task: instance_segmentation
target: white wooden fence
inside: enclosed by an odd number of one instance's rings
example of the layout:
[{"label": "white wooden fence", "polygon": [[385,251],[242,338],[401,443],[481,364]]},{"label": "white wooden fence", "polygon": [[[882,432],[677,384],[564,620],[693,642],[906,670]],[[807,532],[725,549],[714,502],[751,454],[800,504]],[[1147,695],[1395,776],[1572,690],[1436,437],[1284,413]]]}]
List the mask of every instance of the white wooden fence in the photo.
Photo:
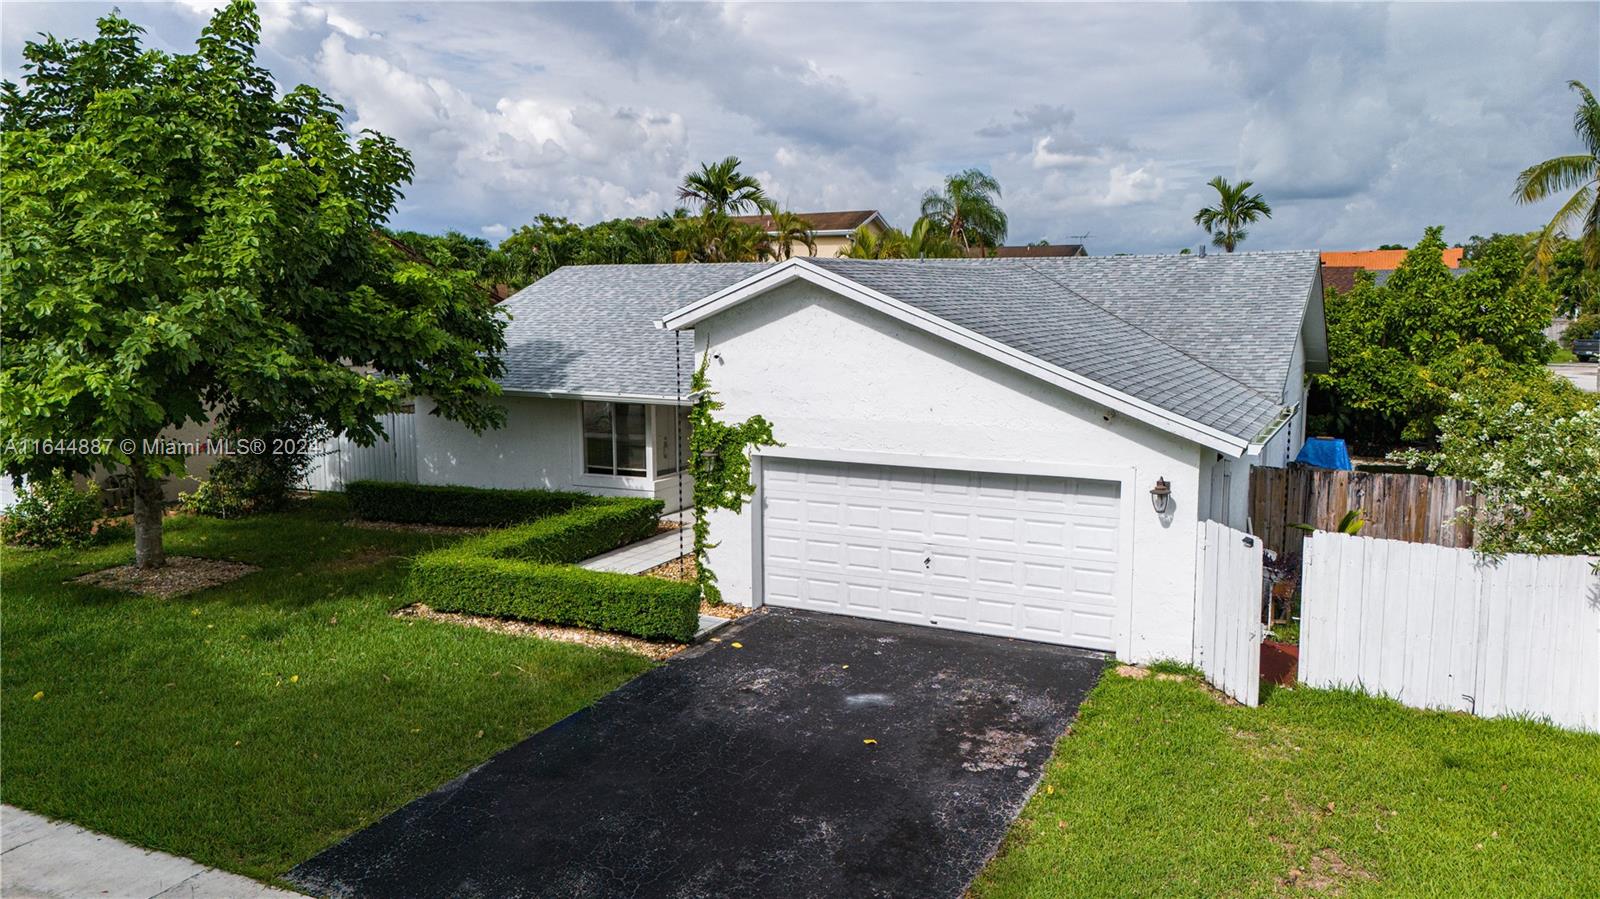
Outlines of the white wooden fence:
[{"label": "white wooden fence", "polygon": [[1201,528],[1201,553],[1199,602],[1196,608],[1194,661],[1214,686],[1248,707],[1259,703],[1260,647],[1264,631],[1262,623],[1262,544],[1257,538],[1214,521],[1204,521]]},{"label": "white wooden fence", "polygon": [[1300,681],[1318,687],[1347,686],[1390,697],[1413,707],[1455,709],[1486,716],[1530,716],[1575,729],[1600,731],[1600,576],[1593,572],[1594,557],[1509,555],[1497,563],[1478,559],[1471,550],[1320,532],[1306,540],[1303,561],[1300,661]]},{"label": "white wooden fence", "polygon": [[380,440],[371,447],[362,447],[345,437],[324,440],[306,479],[308,489],[315,491],[341,491],[348,481],[369,479],[413,483],[417,482],[417,461],[414,413],[402,412],[385,415],[382,422],[387,439]]}]

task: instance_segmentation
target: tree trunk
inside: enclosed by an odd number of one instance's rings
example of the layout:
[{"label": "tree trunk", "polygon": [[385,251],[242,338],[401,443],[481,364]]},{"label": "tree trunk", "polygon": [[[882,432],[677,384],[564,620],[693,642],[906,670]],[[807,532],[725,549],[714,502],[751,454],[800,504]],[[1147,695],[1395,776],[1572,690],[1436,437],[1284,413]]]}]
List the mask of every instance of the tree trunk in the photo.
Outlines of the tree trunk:
[{"label": "tree trunk", "polygon": [[163,478],[149,476],[145,471],[141,460],[135,459],[130,467],[133,483],[133,516],[136,565],[142,569],[152,569],[162,567],[166,561],[162,544],[162,532],[164,505]]}]

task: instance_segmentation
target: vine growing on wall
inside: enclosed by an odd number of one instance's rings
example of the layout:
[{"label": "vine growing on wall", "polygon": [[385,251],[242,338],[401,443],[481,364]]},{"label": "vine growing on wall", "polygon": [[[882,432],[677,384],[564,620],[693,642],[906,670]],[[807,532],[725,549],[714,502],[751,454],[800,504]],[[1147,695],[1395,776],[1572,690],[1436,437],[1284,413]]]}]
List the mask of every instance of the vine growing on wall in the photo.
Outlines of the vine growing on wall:
[{"label": "vine growing on wall", "polygon": [[712,546],[707,513],[713,509],[725,509],[738,513],[757,489],[751,481],[749,450],[757,447],[780,445],[774,437],[771,423],[758,414],[736,424],[720,421],[714,414],[724,406],[709,388],[707,369],[710,358],[709,352],[694,372],[690,386],[696,397],[690,413],[690,470],[694,478],[693,501],[695,518],[693,536],[699,583],[706,601],[714,603],[722,602],[714,571],[708,566],[707,553]]}]

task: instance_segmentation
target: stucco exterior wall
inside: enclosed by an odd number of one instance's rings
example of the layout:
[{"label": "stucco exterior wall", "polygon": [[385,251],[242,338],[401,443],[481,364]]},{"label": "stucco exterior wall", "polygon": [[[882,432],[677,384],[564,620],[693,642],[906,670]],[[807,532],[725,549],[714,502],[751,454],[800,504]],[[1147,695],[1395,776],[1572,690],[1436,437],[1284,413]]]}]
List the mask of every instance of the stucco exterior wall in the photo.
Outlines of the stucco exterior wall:
[{"label": "stucco exterior wall", "polygon": [[798,247],[795,255],[800,255],[830,258],[843,255],[849,250],[850,240],[848,236],[815,236],[814,240],[817,246],[817,252],[809,253],[803,245]]},{"label": "stucco exterior wall", "polygon": [[1297,341],[1291,360],[1290,369],[1280,400],[1286,405],[1300,404],[1294,416],[1264,447],[1256,464],[1268,467],[1284,467],[1295,458],[1306,439],[1306,415],[1305,404],[1307,386],[1305,382],[1305,349],[1303,339]]},{"label": "stucco exterior wall", "polygon": [[[790,284],[695,325],[698,352],[716,354],[707,372],[730,421],[759,413],[772,421],[777,437],[791,453],[810,448],[1060,465],[1074,464],[1126,478],[1123,543],[1132,609],[1118,641],[1120,656],[1137,660],[1191,657],[1202,451],[1198,445],[1090,403],[1047,384],[809,284]],[[727,600],[749,604],[756,595],[754,521],[759,515],[759,497],[741,513],[714,512],[710,519],[714,542],[710,560]],[[1174,510],[1167,516],[1156,515],[1147,492],[1159,476],[1171,482]]]},{"label": "stucco exterior wall", "polygon": [[[507,411],[505,427],[476,434],[461,425],[430,413],[435,405],[427,398],[417,399],[416,433],[418,482],[424,484],[452,484],[492,488],[530,488],[583,491],[603,495],[656,497],[665,501],[668,512],[676,509],[679,492],[675,475],[658,479],[601,477],[584,474],[581,469],[578,400],[525,397],[503,397],[498,401]],[[684,496],[692,498],[692,480],[685,477]]]}]

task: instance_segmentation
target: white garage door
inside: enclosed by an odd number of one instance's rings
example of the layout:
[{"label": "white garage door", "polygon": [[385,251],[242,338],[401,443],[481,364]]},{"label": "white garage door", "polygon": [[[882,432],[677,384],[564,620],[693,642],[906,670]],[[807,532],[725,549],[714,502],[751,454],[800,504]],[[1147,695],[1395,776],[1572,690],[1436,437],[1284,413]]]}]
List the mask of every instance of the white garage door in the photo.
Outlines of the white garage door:
[{"label": "white garage door", "polygon": [[765,600],[771,604],[1093,648],[1114,649],[1119,606],[1117,598],[1119,487],[1116,482],[768,458],[763,464]]}]

